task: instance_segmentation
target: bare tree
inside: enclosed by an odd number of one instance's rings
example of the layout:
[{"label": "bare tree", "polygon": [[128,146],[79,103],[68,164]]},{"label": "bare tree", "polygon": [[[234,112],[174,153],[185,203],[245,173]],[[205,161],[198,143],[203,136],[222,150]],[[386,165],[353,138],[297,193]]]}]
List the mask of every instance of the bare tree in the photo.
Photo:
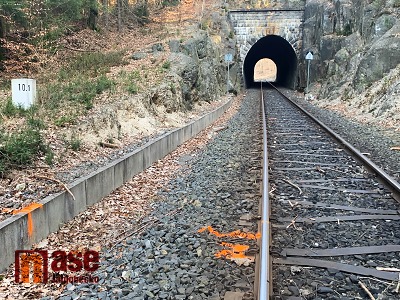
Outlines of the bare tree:
[{"label": "bare tree", "polygon": [[108,30],[109,20],[109,1],[107,0],[103,0],[103,6],[104,20],[104,24],[105,28],[107,28]]},{"label": "bare tree", "polygon": [[118,20],[118,32],[121,32],[122,30],[122,1],[124,0],[117,0],[117,4]]}]

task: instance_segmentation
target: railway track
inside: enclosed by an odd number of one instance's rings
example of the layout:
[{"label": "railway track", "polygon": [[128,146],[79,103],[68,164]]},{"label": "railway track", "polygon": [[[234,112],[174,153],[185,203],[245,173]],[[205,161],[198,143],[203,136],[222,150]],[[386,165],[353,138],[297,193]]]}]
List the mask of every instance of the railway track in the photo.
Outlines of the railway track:
[{"label": "railway track", "polygon": [[400,207],[399,203],[400,185],[335,133],[328,133],[329,129],[321,127],[322,122],[313,120],[276,89],[268,89],[261,92],[264,99],[264,138],[266,142],[264,150],[263,199],[261,230],[262,234],[260,263],[258,299],[400,299]]}]

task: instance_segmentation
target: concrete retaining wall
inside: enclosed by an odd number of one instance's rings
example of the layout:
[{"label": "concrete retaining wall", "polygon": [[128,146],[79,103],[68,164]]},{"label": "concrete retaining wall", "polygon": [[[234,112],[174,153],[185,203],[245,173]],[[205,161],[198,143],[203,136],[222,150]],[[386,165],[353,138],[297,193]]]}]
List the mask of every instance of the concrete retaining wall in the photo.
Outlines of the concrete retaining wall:
[{"label": "concrete retaining wall", "polygon": [[[171,152],[184,142],[193,137],[220,117],[229,107],[232,100],[228,100],[224,105],[193,122],[181,128],[175,130],[147,143],[140,148],[76,181],[68,185],[75,198],[75,201],[66,191],[45,198],[37,203],[44,205],[29,212],[19,213],[0,223],[0,272],[4,271],[10,264],[14,262],[15,250],[30,249],[33,243],[37,243],[51,233],[57,231],[63,223],[67,222],[90,206],[98,202],[104,197],[155,162]],[[30,236],[28,230],[28,218],[33,228]]]}]

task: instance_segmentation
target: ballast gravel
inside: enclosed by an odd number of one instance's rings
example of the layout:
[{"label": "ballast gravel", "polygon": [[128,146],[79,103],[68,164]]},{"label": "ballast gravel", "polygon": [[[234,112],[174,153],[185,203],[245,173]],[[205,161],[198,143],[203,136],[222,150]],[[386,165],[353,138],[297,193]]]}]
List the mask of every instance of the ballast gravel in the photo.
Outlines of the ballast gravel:
[{"label": "ballast gravel", "polygon": [[250,92],[244,99],[238,112],[208,145],[195,156],[185,156],[179,160],[184,166],[166,188],[158,192],[160,201],[156,203],[153,212],[143,221],[155,223],[140,235],[132,235],[114,246],[102,249],[101,267],[93,276],[99,276],[99,284],[90,284],[68,285],[60,297],[61,300],[82,299],[222,299],[227,292],[243,293],[244,299],[253,299],[253,294],[255,270],[253,261],[240,265],[226,258],[216,258],[214,254],[224,249],[220,242],[248,244],[253,254],[258,250],[255,241],[245,241],[241,239],[218,238],[207,231],[199,233],[199,229],[209,225],[222,234],[238,230],[255,233],[257,229],[255,222],[239,225],[240,218],[244,215],[257,215],[259,198],[260,166],[261,145],[259,123],[259,104],[256,92]]},{"label": "ballast gravel", "polygon": [[[368,272],[380,267],[386,270],[398,266],[398,253],[394,252],[316,257],[306,256],[311,261],[322,261],[323,266],[329,263],[340,263],[349,267],[346,272],[334,267],[320,268],[308,266],[285,265],[291,258],[284,249],[291,249],[295,256],[302,256],[297,249],[306,249],[313,252],[323,249],[396,245],[400,243],[399,236],[400,221],[385,215],[383,209],[398,210],[399,205],[383,185],[359,163],[350,156],[333,140],[326,136],[325,132],[306,118],[275,92],[267,91],[263,94],[267,101],[269,158],[272,237],[271,252],[274,258],[280,258],[273,265],[273,295],[271,299],[281,300],[298,299],[399,299],[398,280],[382,280],[373,276],[363,276],[350,266],[364,267]],[[376,216],[381,215],[382,219],[368,219],[365,213],[352,208],[374,209]],[[344,209],[332,209],[331,205],[340,205]],[[352,221],[346,221],[345,217],[358,217]],[[325,222],[318,223],[318,218],[325,219]],[[365,290],[374,295],[369,297]],[[326,207],[318,207],[322,202]]]},{"label": "ballast gravel", "polygon": [[290,90],[286,90],[285,93],[287,96],[301,105],[316,117],[321,120],[340,135],[344,137],[348,142],[364,153],[375,163],[379,166],[386,172],[398,181],[400,181],[400,151],[393,150],[390,148],[400,146],[400,134],[398,130],[385,128],[365,123],[358,122],[345,117],[337,112],[316,106],[300,97]]}]

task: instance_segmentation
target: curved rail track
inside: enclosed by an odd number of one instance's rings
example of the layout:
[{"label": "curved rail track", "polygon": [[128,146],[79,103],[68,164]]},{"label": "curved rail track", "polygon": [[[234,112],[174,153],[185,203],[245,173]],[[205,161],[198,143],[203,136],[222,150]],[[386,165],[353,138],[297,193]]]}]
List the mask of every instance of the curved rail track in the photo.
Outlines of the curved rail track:
[{"label": "curved rail track", "polygon": [[264,125],[263,194],[261,230],[262,238],[261,243],[258,299],[400,299],[400,206],[398,201],[400,194],[400,185],[360,152],[323,124],[271,85],[274,89],[261,90]]}]

